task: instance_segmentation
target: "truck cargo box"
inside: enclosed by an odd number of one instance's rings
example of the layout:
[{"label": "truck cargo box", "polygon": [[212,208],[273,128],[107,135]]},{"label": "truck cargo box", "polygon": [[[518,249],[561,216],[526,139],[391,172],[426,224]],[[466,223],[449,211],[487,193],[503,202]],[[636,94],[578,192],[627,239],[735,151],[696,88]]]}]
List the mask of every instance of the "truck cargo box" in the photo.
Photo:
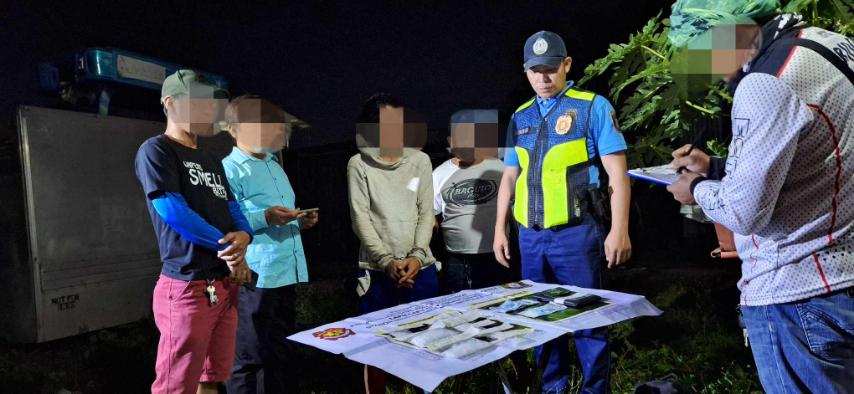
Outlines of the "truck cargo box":
[{"label": "truck cargo box", "polygon": [[[5,228],[0,235],[0,283],[7,293],[0,300],[0,333],[9,340],[17,342],[41,342],[135,321],[151,315],[152,292],[161,268],[158,248],[142,190],[134,174],[134,159],[137,149],[145,139],[163,132],[165,124],[158,122],[28,106],[21,106],[17,112],[17,158],[3,157],[3,163],[14,163],[19,167],[3,172],[3,181],[0,187],[1,218]],[[223,134],[199,142],[220,157],[228,153],[232,143],[230,137]],[[9,156],[10,150],[3,148],[4,156]]]}]

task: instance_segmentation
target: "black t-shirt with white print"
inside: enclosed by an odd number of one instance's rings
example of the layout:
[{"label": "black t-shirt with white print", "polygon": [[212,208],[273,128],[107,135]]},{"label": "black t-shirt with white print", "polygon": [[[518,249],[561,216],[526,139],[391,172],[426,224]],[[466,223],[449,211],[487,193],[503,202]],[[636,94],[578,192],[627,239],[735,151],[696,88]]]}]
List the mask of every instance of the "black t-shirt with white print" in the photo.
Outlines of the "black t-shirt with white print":
[{"label": "black t-shirt with white print", "polygon": [[189,148],[162,134],[145,141],[138,150],[135,162],[135,171],[145,193],[148,207],[158,240],[163,267],[162,272],[165,276],[181,280],[218,279],[228,275],[229,271],[225,262],[218,258],[215,251],[193,244],[183,237],[163,221],[152,205],[151,200],[167,193],[180,194],[186,201],[190,209],[197,213],[201,218],[224,233],[234,231],[235,226],[228,208],[228,202],[234,200],[227,182],[221,162],[205,150]]}]

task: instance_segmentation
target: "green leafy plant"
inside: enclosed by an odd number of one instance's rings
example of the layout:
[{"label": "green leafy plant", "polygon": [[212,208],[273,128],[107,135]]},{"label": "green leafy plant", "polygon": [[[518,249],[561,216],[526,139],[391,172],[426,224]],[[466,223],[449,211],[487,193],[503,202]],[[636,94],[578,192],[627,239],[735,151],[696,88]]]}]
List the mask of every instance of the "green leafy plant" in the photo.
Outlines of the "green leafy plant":
[{"label": "green leafy plant", "polygon": [[[671,70],[671,62],[676,51],[667,38],[669,20],[658,15],[647,22],[639,32],[631,35],[626,43],[609,45],[607,54],[586,67],[584,77],[578,82],[582,85],[594,78],[609,74],[610,97],[618,109],[620,126],[623,131],[632,135],[634,142],[628,154],[629,165],[633,167],[659,164],[668,160],[675,145],[690,141],[694,135],[692,124],[699,120],[714,120],[727,116],[733,98],[722,82],[709,85],[705,91],[688,94],[676,86]],[[849,35],[854,31],[854,17],[849,0],[793,0],[786,3],[781,11],[803,14],[810,25],[820,27]],[[713,154],[726,155],[726,147],[723,142],[712,140],[706,146]]]},{"label": "green leafy plant", "polygon": [[854,4],[849,0],[792,0],[787,2],[783,8],[783,12],[798,13],[802,15],[814,26],[821,27],[848,36],[854,35]]}]

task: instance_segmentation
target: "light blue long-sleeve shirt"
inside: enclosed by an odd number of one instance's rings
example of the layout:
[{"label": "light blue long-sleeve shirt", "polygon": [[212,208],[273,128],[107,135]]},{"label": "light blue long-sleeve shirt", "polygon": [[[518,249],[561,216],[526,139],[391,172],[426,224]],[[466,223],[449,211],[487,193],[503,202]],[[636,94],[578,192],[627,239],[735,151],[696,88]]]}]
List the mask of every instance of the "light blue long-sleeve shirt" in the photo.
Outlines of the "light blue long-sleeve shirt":
[{"label": "light blue long-sleeve shirt", "polygon": [[309,280],[305,255],[301,239],[299,222],[295,220],[285,225],[268,225],[265,216],[265,210],[274,206],[280,206],[290,209],[295,209],[295,194],[286,174],[273,155],[268,155],[262,160],[248,154],[235,147],[222,163],[232,192],[255,233],[254,241],[249,245],[246,256],[246,260],[251,269],[259,274],[257,286],[263,288],[275,288]]}]

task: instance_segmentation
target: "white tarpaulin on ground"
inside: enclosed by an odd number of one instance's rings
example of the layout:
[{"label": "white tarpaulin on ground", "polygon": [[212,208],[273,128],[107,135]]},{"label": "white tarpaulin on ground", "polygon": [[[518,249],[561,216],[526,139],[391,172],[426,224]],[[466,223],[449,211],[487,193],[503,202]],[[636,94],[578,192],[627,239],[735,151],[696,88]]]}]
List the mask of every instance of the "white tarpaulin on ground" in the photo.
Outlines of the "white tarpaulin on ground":
[{"label": "white tarpaulin on ground", "polygon": [[445,379],[501,359],[514,351],[528,349],[573,331],[605,326],[641,316],[656,316],[663,313],[641,296],[603,290],[522,281],[483,289],[465,291],[402,305],[325,325],[292,335],[288,339],[337,354],[357,362],[377,367],[428,391],[432,391]]}]

